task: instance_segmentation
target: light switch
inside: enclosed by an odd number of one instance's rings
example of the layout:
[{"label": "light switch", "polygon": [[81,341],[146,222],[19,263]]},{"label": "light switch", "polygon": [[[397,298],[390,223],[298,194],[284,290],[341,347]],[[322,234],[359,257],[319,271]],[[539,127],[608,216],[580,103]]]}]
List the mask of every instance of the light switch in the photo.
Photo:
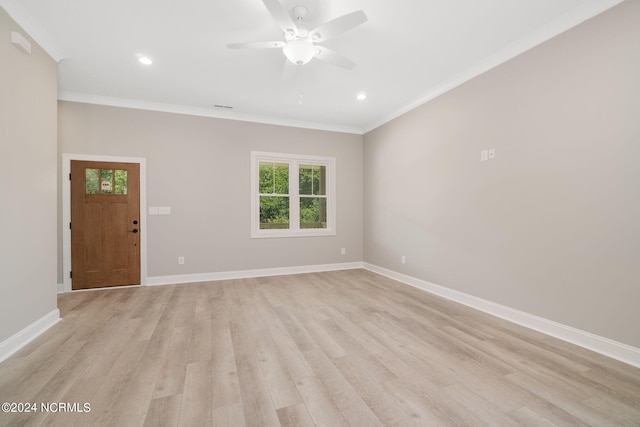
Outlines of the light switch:
[{"label": "light switch", "polygon": [[171,211],[170,207],[159,207],[158,210],[160,215],[168,215],[172,212]]},{"label": "light switch", "polygon": [[489,159],[488,154],[488,150],[484,149],[486,150],[481,150],[480,160],[483,162],[488,160]]},{"label": "light switch", "polygon": [[157,215],[158,213],[158,207],[150,207],[148,208],[149,212],[149,215]]}]

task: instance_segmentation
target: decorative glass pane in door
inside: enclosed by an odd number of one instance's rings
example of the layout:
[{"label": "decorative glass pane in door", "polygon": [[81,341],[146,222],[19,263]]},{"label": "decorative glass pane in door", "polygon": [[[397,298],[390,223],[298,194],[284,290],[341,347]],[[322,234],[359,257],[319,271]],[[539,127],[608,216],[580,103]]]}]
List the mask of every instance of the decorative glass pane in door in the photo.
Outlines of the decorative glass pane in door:
[{"label": "decorative glass pane in door", "polygon": [[85,194],[98,194],[99,180],[98,178],[99,174],[99,169],[87,168],[85,171]]},{"label": "decorative glass pane in door", "polygon": [[127,195],[127,170],[115,170],[115,194],[120,195]]},{"label": "decorative glass pane in door", "polygon": [[113,191],[113,170],[103,169],[101,170],[100,189],[101,194],[111,194]]}]

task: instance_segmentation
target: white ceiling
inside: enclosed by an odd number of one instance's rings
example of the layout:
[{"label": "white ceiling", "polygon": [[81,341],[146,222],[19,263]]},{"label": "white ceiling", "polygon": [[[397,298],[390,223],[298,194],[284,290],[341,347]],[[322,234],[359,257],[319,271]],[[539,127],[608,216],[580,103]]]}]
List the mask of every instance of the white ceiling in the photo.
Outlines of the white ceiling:
[{"label": "white ceiling", "polygon": [[[280,49],[232,50],[225,46],[230,43],[283,39],[283,34],[261,0],[0,0],[0,5],[41,45],[59,62],[59,99],[124,106],[358,133],[366,132],[620,2],[613,0],[280,0],[287,10],[301,4],[309,9],[307,22],[314,26],[347,13],[362,9],[369,19],[365,23],[322,44],[358,63],[353,70],[345,70],[317,60],[301,67],[292,80],[280,79],[285,59]],[[143,54],[153,58],[153,66],[143,66],[136,59]],[[364,91],[368,99],[359,102],[355,95]],[[233,106],[233,110],[216,108],[215,104]]]}]

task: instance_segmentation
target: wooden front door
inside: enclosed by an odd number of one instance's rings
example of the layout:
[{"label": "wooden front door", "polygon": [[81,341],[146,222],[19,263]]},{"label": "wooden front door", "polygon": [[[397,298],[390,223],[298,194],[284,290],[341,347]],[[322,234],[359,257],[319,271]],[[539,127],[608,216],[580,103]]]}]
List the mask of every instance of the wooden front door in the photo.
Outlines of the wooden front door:
[{"label": "wooden front door", "polygon": [[140,284],[140,188],[139,163],[123,163],[80,161],[71,161],[71,278],[72,290]]}]

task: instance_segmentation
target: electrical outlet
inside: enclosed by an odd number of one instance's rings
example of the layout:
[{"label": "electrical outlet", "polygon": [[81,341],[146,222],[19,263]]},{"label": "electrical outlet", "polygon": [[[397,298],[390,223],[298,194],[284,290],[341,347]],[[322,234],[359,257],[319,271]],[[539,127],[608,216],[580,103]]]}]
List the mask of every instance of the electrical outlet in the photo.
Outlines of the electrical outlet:
[{"label": "electrical outlet", "polygon": [[496,154],[496,150],[493,148],[488,150],[488,159],[490,160],[495,159]]},{"label": "electrical outlet", "polygon": [[178,257],[178,263],[179,265],[183,265],[185,263],[185,259],[182,255],[181,257]]},{"label": "electrical outlet", "polygon": [[344,255],[346,254],[346,248],[341,248],[341,254]]}]

